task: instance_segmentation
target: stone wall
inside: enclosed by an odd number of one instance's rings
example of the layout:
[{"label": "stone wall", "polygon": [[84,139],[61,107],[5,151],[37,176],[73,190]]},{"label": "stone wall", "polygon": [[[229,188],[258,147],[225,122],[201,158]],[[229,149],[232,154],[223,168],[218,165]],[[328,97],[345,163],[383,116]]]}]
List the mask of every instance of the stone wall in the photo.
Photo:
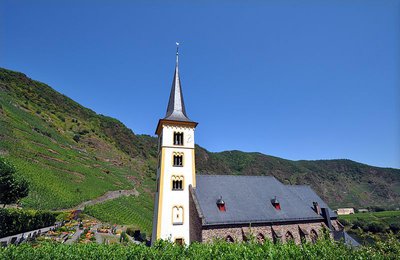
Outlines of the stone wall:
[{"label": "stone wall", "polygon": [[233,226],[203,227],[202,234],[202,242],[211,242],[216,239],[220,239],[227,240],[228,236],[229,236],[236,242],[244,241],[252,237],[260,241],[268,239],[272,241],[277,240],[275,241],[287,242],[288,238],[293,237],[294,242],[297,244],[301,243],[302,239],[307,241],[311,241],[310,235],[313,229],[316,233],[317,237],[321,237],[323,228],[327,226],[322,222],[314,222],[310,223],[285,224],[277,225],[266,224],[264,225],[241,226],[237,225]]},{"label": "stone wall", "polygon": [[199,207],[197,201],[195,201],[195,197],[193,193],[194,191],[191,185],[190,184],[189,191],[189,211],[190,221],[189,225],[190,231],[189,238],[190,236],[190,243],[197,241],[197,242],[201,242],[202,240],[202,224],[199,212],[198,213]]}]

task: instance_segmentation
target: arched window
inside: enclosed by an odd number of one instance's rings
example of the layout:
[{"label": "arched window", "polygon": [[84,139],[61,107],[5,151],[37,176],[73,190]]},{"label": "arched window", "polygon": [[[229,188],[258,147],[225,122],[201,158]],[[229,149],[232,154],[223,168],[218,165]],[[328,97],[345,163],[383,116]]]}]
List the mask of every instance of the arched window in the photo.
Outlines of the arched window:
[{"label": "arched window", "polygon": [[294,238],[291,232],[289,231],[288,231],[285,236],[285,241],[287,242],[294,241]]},{"label": "arched window", "polygon": [[300,239],[301,243],[306,243],[307,241],[306,236],[304,232],[303,233],[301,229],[300,232]]},{"label": "arched window", "polygon": [[181,245],[184,245],[184,239],[182,238],[176,238],[175,240],[175,244],[183,246]]},{"label": "arched window", "polygon": [[176,167],[182,167],[183,165],[183,153],[173,153],[173,166]]},{"label": "arched window", "polygon": [[174,145],[183,145],[183,133],[181,132],[174,132]]},{"label": "arched window", "polygon": [[183,176],[172,176],[172,190],[183,190]]},{"label": "arched window", "polygon": [[183,224],[183,207],[181,206],[174,206],[172,210],[172,223],[175,225],[179,225]]},{"label": "arched window", "polygon": [[274,244],[282,242],[282,234],[277,230],[272,229],[273,242]]},{"label": "arched window", "polygon": [[257,242],[261,244],[263,244],[265,242],[265,238],[263,234],[261,233],[260,232],[257,236]]},{"label": "arched window", "polygon": [[229,234],[225,239],[226,242],[233,243],[234,241],[234,240]]},{"label": "arched window", "polygon": [[318,235],[316,231],[313,229],[312,229],[310,233],[310,238],[312,243],[316,243],[318,239]]}]

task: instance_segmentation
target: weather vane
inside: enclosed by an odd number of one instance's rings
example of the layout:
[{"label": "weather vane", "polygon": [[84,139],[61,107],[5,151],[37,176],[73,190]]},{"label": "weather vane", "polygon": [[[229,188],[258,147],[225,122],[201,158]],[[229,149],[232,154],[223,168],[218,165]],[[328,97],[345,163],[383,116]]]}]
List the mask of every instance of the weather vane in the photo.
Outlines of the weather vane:
[{"label": "weather vane", "polygon": [[176,43],[176,47],[177,45],[176,50],[176,64],[178,64],[179,49],[179,44],[181,43],[177,42]]},{"label": "weather vane", "polygon": [[176,50],[177,56],[179,52],[177,51],[179,51],[179,47],[180,43],[178,42],[176,42],[177,49]]}]

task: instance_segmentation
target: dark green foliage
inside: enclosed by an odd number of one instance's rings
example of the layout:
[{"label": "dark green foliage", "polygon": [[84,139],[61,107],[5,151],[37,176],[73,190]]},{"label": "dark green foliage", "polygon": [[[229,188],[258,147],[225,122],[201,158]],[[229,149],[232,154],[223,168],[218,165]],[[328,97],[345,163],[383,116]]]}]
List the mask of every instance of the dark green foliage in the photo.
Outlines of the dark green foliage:
[{"label": "dark green foliage", "polygon": [[400,231],[400,211],[381,211],[377,212],[357,213],[356,214],[346,215],[339,216],[339,219],[342,224],[346,226],[346,228],[351,229],[354,231],[361,230],[365,232],[369,232],[383,236],[384,236],[390,231],[396,234]]},{"label": "dark green foliage", "polygon": [[368,229],[364,231],[368,231],[374,233],[381,233],[385,231],[386,231],[385,225],[382,223],[376,222],[372,222],[368,224],[367,228]]},{"label": "dark green foliage", "polygon": [[394,233],[397,234],[400,232],[400,223],[393,223],[389,225],[390,230]]},{"label": "dark green foliage", "polygon": [[0,209],[0,237],[3,237],[25,232],[53,225],[56,220],[56,213],[37,211],[31,210],[9,209]]},{"label": "dark green foliage", "polygon": [[120,236],[120,243],[125,243],[129,242],[129,239],[126,232],[124,231],[123,231]]},{"label": "dark green foliage", "polygon": [[0,157],[0,204],[6,205],[7,204],[17,203],[21,199],[27,196],[29,191],[28,185],[27,181],[17,176],[15,167],[8,162],[4,159]]},{"label": "dark green foliage", "polygon": [[280,259],[391,259],[397,259],[400,254],[400,242],[392,238],[384,242],[379,242],[372,246],[367,246],[357,249],[353,249],[342,244],[328,240],[320,240],[315,244],[306,243],[298,246],[291,243],[287,244],[277,244],[275,245],[268,241],[262,245],[255,243],[227,243],[222,241],[218,241],[212,244],[202,244],[194,243],[187,247],[178,246],[164,241],[159,241],[152,247],[147,247],[143,245],[135,245],[131,244],[127,246],[122,244],[104,245],[94,244],[96,243],[70,245],[50,243],[44,243],[34,247],[28,244],[0,248],[0,259],[7,259],[103,259],[107,260],[112,259],[152,259],[156,260],[187,259]]},{"label": "dark green foliage", "polygon": [[75,142],[79,142],[80,140],[80,135],[79,134],[75,134],[73,137],[73,139]]}]

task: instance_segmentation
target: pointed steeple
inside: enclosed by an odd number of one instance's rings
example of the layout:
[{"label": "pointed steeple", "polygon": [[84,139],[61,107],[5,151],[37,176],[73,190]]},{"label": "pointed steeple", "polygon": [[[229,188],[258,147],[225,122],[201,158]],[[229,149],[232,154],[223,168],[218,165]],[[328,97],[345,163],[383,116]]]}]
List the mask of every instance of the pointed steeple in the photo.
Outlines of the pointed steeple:
[{"label": "pointed steeple", "polygon": [[178,50],[179,46],[179,43],[177,43],[176,59],[176,63],[174,76],[171,89],[166,115],[164,119],[178,121],[180,121],[193,122],[187,117],[185,107],[179,75],[179,54]]}]

